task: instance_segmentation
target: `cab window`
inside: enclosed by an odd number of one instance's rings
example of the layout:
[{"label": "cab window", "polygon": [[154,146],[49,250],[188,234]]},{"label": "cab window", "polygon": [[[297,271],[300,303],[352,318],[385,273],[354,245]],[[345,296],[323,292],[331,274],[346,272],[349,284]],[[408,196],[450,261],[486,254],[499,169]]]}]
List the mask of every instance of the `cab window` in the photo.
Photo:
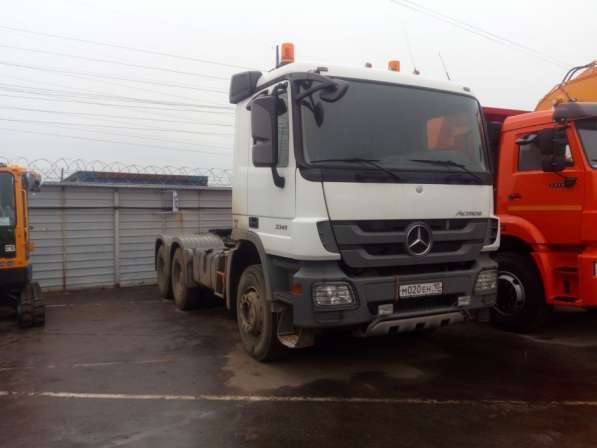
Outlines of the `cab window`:
[{"label": "cab window", "polygon": [[15,189],[15,183],[13,175],[3,171],[0,175],[0,227],[14,227],[16,223],[16,212]]},{"label": "cab window", "polygon": [[[524,171],[543,170],[543,159],[540,148],[536,142],[531,143],[520,144],[518,148],[518,171]],[[565,158],[569,165],[574,163],[571,150],[569,145],[567,143],[565,151]]]},{"label": "cab window", "polygon": [[539,147],[536,143],[520,144],[519,146],[518,153],[518,171],[525,171],[542,170],[542,157],[541,152]]},{"label": "cab window", "polygon": [[426,149],[437,151],[449,151],[458,154],[466,160],[481,162],[479,149],[481,146],[477,132],[473,132],[471,121],[467,114],[461,113],[452,113],[438,116],[428,119],[426,123]]}]

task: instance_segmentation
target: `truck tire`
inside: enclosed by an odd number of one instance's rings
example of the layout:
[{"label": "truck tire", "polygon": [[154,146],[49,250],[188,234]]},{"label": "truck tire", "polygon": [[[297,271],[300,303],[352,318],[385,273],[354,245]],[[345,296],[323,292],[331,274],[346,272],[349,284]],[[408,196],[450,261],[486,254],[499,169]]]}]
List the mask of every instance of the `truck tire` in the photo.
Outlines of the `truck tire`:
[{"label": "truck tire", "polygon": [[285,352],[285,348],[280,342],[277,335],[277,315],[271,311],[267,295],[262,267],[259,263],[246,268],[240,278],[236,301],[237,322],[242,342],[248,354],[253,358],[262,362],[271,361],[278,358]]},{"label": "truck tire", "polygon": [[546,321],[552,308],[546,304],[544,291],[540,275],[532,258],[525,254],[504,252],[496,254],[495,258],[498,263],[498,293],[496,305],[491,312],[491,320],[494,325],[501,328],[522,333],[536,329]]},{"label": "truck tire", "polygon": [[198,288],[189,287],[185,279],[184,271],[185,266],[182,248],[178,248],[175,252],[174,256],[172,260],[171,273],[172,292],[175,304],[178,309],[185,311],[187,311],[197,307],[199,300],[199,292]]},{"label": "truck tire", "polygon": [[172,292],[171,271],[168,267],[168,254],[166,245],[162,244],[159,248],[156,255],[156,266],[157,282],[160,293],[161,296],[165,299],[171,300],[173,296],[172,297]]}]

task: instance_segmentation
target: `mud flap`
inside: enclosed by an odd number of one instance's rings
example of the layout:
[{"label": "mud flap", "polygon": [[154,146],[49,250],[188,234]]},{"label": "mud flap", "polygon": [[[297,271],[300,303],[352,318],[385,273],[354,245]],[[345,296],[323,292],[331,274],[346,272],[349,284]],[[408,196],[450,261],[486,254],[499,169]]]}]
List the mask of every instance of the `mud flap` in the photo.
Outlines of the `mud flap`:
[{"label": "mud flap", "polygon": [[304,348],[313,346],[315,343],[315,334],[313,330],[293,327],[292,310],[289,306],[282,306],[279,312],[277,335],[280,342],[287,348]]}]

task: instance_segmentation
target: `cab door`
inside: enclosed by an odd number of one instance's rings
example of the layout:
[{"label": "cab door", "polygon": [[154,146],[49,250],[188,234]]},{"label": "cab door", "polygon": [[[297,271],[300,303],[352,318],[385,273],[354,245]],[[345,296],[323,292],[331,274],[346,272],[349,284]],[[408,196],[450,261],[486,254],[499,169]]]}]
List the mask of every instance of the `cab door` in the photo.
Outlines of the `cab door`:
[{"label": "cab door", "polygon": [[258,97],[263,94],[276,94],[284,105],[279,112],[277,123],[278,151],[278,162],[275,170],[284,180],[283,185],[276,185],[271,167],[258,167],[253,164],[250,149],[252,142],[249,146],[249,156],[247,172],[247,213],[251,219],[250,227],[257,228],[266,232],[285,234],[284,229],[288,227],[290,221],[295,215],[295,167],[292,138],[290,90],[287,82],[283,82],[255,95]]},{"label": "cab door", "polygon": [[559,173],[543,172],[543,157],[537,141],[528,143],[539,129],[517,133],[514,137],[513,175],[504,194],[507,214],[521,217],[536,226],[550,244],[563,245],[572,245],[579,244],[581,239],[581,221],[585,186],[581,155],[577,146],[569,144],[572,140],[569,128],[566,134],[567,141],[566,157],[570,165]]}]

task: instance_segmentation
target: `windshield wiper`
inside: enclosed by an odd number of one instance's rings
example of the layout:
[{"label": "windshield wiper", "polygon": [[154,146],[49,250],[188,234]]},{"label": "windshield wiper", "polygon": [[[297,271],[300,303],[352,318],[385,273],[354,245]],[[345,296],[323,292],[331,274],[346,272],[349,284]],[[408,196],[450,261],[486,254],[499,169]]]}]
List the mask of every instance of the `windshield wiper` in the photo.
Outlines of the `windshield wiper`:
[{"label": "windshield wiper", "polygon": [[331,162],[338,162],[355,163],[359,163],[368,164],[390,175],[391,177],[400,182],[402,179],[392,171],[384,167],[377,162],[381,161],[377,159],[353,158],[348,158],[344,159],[338,158],[336,159],[333,158],[329,159],[321,159],[308,162],[312,164]]},{"label": "windshield wiper", "polygon": [[409,161],[414,162],[423,163],[441,166],[452,167],[458,168],[469,175],[477,180],[482,184],[484,183],[484,180],[479,176],[470,170],[464,165],[450,160],[439,160],[417,159],[409,159]]}]

